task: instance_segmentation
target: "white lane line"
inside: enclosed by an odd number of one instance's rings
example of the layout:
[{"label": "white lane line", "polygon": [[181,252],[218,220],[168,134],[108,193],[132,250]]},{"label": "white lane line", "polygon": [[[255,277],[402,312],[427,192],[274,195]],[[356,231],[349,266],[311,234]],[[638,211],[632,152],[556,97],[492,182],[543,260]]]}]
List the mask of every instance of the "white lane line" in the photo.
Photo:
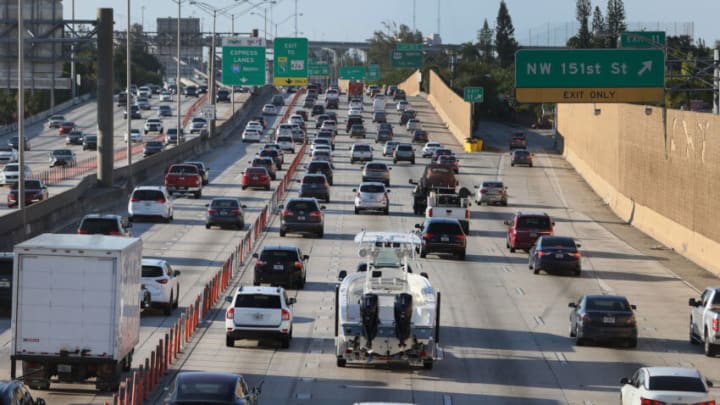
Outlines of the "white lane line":
[{"label": "white lane line", "polygon": [[561,364],[562,365],[567,365],[568,363],[567,357],[566,357],[564,353],[560,352],[555,352],[555,355],[557,359]]},{"label": "white lane line", "polygon": [[521,295],[525,295],[525,294],[524,290],[520,287],[518,287],[514,290],[516,290],[517,294],[523,296]]},{"label": "white lane line", "polygon": [[296,396],[297,399],[300,400],[310,400],[311,398],[311,394],[309,393],[298,393]]},{"label": "white lane line", "polygon": [[503,266],[502,268],[504,272],[508,272],[508,273],[512,271],[510,267],[506,266]]},{"label": "white lane line", "polygon": [[546,324],[541,316],[535,316],[533,317],[535,321],[538,326],[542,326]]},{"label": "white lane line", "polygon": [[453,403],[451,395],[445,394],[443,396],[443,405],[452,405]]}]

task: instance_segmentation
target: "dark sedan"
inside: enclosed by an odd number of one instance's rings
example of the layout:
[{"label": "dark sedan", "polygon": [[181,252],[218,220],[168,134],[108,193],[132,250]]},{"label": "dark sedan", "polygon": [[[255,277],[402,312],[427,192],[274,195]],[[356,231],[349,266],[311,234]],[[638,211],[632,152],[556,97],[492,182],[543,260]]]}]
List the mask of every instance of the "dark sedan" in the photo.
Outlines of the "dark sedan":
[{"label": "dark sedan", "polygon": [[201,404],[246,405],[256,405],[261,391],[260,387],[250,388],[242,375],[220,372],[186,371],[178,373],[168,390],[168,394],[163,403],[167,405],[197,405]]},{"label": "dark sedan", "polygon": [[[97,150],[97,136],[95,135],[85,135],[84,137],[83,135],[82,148],[84,150]],[[146,146],[146,148],[148,143],[151,143],[147,141]]]},{"label": "dark sedan", "polygon": [[82,145],[83,138],[83,134],[82,131],[76,130],[74,130],[67,134],[66,139],[66,145]]},{"label": "dark sedan", "polygon": [[533,246],[529,252],[529,267],[536,275],[542,270],[548,273],[563,272],[569,272],[576,276],[580,276],[581,272],[581,254],[577,249],[582,246],[571,237],[553,236],[541,236]]},{"label": "dark sedan", "polygon": [[[28,205],[36,201],[40,201],[47,200],[49,196],[48,188],[41,180],[29,179],[24,181],[25,204]],[[13,183],[7,196],[7,203],[8,207],[13,207],[18,205],[18,193],[19,183]]]},{"label": "dark sedan", "polygon": [[164,143],[160,141],[147,141],[144,146],[144,150],[143,153],[145,157],[161,152],[164,148]]},{"label": "dark sedan", "polygon": [[570,337],[575,338],[577,346],[581,346],[587,341],[624,341],[628,347],[636,347],[638,334],[636,320],[634,315],[635,305],[630,305],[626,297],[611,295],[584,295],[576,302],[572,302],[567,305],[572,309],[570,315]]},{"label": "dark sedan", "polygon": [[208,204],[206,204],[207,209],[206,214],[206,222],[205,226],[207,230],[214,226],[222,227],[227,226],[233,226],[239,229],[244,229],[244,214],[243,209],[247,207],[236,198],[226,197],[219,197],[214,199]]},{"label": "dark sedan", "polygon": [[282,170],[282,165],[284,162],[284,155],[277,149],[264,149],[258,152],[258,157],[265,157],[273,159],[275,163],[277,170]]},{"label": "dark sedan", "polygon": [[526,165],[533,168],[533,154],[527,150],[523,149],[516,149],[511,152],[511,166],[520,165]]},{"label": "dark sedan", "polygon": [[313,197],[322,200],[328,204],[330,201],[330,186],[324,174],[318,173],[312,174],[305,174],[301,180],[299,196],[302,197]]}]

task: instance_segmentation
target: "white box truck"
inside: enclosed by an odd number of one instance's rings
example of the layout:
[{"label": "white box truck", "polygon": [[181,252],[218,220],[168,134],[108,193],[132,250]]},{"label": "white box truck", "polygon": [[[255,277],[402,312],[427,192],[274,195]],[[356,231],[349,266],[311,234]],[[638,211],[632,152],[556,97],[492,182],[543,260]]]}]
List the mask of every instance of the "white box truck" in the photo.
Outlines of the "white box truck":
[{"label": "white box truck", "polygon": [[16,245],[13,277],[11,363],[11,377],[16,379],[16,362],[21,361],[22,378],[28,386],[34,389],[49,389],[51,382],[74,383],[93,383],[89,379],[95,378],[94,382],[97,389],[111,391],[118,389],[122,372],[130,370],[134,348],[139,343],[140,324],[140,305],[137,292],[141,289],[142,240],[138,238],[99,235],[43,234]]}]

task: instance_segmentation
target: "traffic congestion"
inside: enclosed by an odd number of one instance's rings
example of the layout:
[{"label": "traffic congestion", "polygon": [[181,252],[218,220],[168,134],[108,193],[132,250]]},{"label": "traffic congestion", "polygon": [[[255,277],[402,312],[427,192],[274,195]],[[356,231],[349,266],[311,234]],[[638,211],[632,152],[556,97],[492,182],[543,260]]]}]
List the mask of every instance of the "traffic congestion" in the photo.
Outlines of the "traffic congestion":
[{"label": "traffic congestion", "polygon": [[[466,153],[425,98],[405,96],[396,86],[368,88],[352,94],[346,89],[314,85],[300,89],[278,88],[220,147],[171,165],[132,189],[127,199],[64,225],[57,234],[101,235],[142,240],[141,281],[151,297],[140,318],[136,349],[124,372],[139,367],[160,336],[194,300],[212,272],[242,240],[297,158],[299,163],[258,244],[214,308],[144,403],[206,403],[219,400],[228,403],[328,404],[369,402],[416,404],[613,403],[714,403],[711,380],[716,380],[717,290],[687,282],[666,251],[650,255],[641,247],[652,243],[637,231],[613,229],[628,226],[603,210],[602,203],[560,157],[544,146],[546,133],[491,124],[487,127],[500,152]],[[381,305],[375,333],[362,315],[357,331],[345,335],[345,323],[339,319],[339,287],[363,271],[371,280],[376,270],[359,267],[377,244],[359,250],[357,242],[372,232],[404,235],[412,249],[400,249],[413,263],[401,266],[403,279],[416,281],[431,298],[413,299],[414,311],[425,311],[431,321],[427,339],[401,331],[398,315]],[[27,378],[33,396],[52,404],[112,402],[112,393],[70,384],[54,375],[44,387]],[[10,364],[11,320],[2,318],[3,364]],[[43,132],[31,140],[33,150],[46,149],[39,141],[51,137]],[[145,144],[155,140],[142,132],[136,137]],[[233,398],[214,398],[215,391],[229,392]],[[349,310],[364,315],[364,305]],[[172,125],[162,120],[165,136]],[[159,129],[150,122],[148,133]]]}]

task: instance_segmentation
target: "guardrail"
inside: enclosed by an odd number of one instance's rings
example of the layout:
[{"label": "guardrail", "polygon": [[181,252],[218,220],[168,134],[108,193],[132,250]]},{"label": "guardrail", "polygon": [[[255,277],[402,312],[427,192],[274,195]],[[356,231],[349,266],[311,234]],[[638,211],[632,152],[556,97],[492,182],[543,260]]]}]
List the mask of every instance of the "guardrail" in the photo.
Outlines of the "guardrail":
[{"label": "guardrail", "polygon": [[[203,290],[185,310],[172,327],[168,329],[163,338],[159,339],[156,347],[140,366],[132,372],[132,377],[127,377],[121,382],[118,392],[113,393],[112,405],[141,405],[150,399],[150,394],[161,382],[161,378],[167,374],[170,367],[177,358],[179,353],[189,344],[201,321],[209,316],[211,309],[217,305],[228,289],[236,281],[236,276],[240,275],[248,263],[247,259],[256,248],[273,216],[277,215],[276,210],[280,202],[284,199],[286,192],[305,153],[307,142],[304,142],[297,152],[286,173],[271,196],[270,200],[262,209],[255,221],[248,229],[245,235],[209,282],[205,284]],[[293,98],[281,121],[285,122],[302,91],[299,91]],[[108,401],[104,405],[111,405]]]}]

